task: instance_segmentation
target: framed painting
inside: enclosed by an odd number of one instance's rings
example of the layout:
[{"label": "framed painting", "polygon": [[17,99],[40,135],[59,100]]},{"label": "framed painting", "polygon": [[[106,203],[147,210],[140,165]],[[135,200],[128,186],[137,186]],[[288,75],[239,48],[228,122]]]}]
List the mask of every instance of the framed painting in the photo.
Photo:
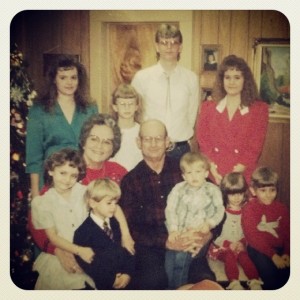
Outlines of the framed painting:
[{"label": "framed painting", "polygon": [[256,39],[253,47],[254,51],[254,63],[253,67],[254,75],[257,85],[260,97],[267,103],[269,104],[269,108],[270,116],[282,118],[289,118],[290,114],[290,42],[286,39]]},{"label": "framed painting", "polygon": [[206,71],[217,71],[218,66],[220,62],[220,60],[219,62],[221,56],[220,49],[221,49],[220,45],[202,45],[202,65],[201,70]]}]

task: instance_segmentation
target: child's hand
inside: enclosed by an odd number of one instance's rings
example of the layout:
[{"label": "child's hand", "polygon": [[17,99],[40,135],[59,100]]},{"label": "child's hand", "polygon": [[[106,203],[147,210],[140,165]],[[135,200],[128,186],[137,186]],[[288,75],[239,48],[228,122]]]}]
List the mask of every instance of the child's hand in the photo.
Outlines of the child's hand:
[{"label": "child's hand", "polygon": [[215,163],[211,162],[210,167],[210,171],[214,178],[217,185],[220,185],[222,179],[222,175],[217,171],[217,165]]},{"label": "child's hand", "polygon": [[286,263],[283,257],[282,257],[277,254],[275,254],[272,256],[272,260],[278,269],[282,269],[286,267]]},{"label": "child's hand", "polygon": [[290,265],[290,259],[289,255],[284,254],[283,256],[282,254],[282,259],[284,260],[286,267],[289,267]]},{"label": "child's hand", "polygon": [[246,166],[240,163],[239,163],[234,166],[232,171],[235,172],[243,173],[246,169]]},{"label": "child's hand", "polygon": [[120,289],[125,288],[128,284],[130,282],[131,278],[128,274],[124,274],[118,273],[116,275],[115,281],[113,285],[113,288],[118,289]]},{"label": "child's hand", "polygon": [[204,222],[202,226],[200,228],[200,232],[204,234],[206,234],[210,231],[210,227],[208,223],[206,222]]},{"label": "child's hand", "polygon": [[242,252],[240,251],[245,251],[245,247],[243,243],[239,241],[237,242],[236,243],[235,252],[238,253]]},{"label": "child's hand", "polygon": [[93,250],[89,247],[77,247],[79,248],[78,253],[79,256],[87,263],[91,263],[93,259],[94,255],[94,254]]},{"label": "child's hand", "polygon": [[133,255],[135,254],[135,250],[134,245],[135,243],[130,234],[126,235],[123,236],[122,234],[122,245],[126,250],[127,248],[128,252],[132,254]]},{"label": "child's hand", "polygon": [[180,234],[178,231],[172,231],[174,232],[170,232],[168,238],[168,240],[172,243],[174,242],[179,238]]}]

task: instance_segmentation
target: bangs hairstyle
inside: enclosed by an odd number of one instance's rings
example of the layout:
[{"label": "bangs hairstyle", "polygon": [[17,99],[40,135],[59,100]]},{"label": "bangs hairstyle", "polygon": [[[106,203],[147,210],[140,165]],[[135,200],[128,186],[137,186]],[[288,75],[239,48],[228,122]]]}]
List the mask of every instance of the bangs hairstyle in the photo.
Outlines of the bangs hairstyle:
[{"label": "bangs hairstyle", "polygon": [[202,163],[205,170],[209,170],[210,165],[208,160],[206,156],[201,153],[197,152],[187,152],[181,157],[180,162],[180,168],[183,173],[185,172],[185,168],[186,166],[190,166],[196,163]]},{"label": "bangs hairstyle", "polygon": [[94,180],[88,184],[87,189],[84,195],[84,198],[87,202],[90,198],[97,202],[99,202],[105,198],[105,197],[109,197],[115,199],[119,199],[121,195],[121,190],[118,184],[114,181],[108,178],[104,178],[106,179],[98,179]]},{"label": "bangs hairstyle", "polygon": [[244,83],[243,88],[241,94],[241,105],[247,107],[251,105],[254,101],[258,99],[258,93],[257,86],[254,79],[252,72],[248,65],[244,59],[234,55],[230,55],[225,57],[219,67],[214,86],[212,94],[214,100],[218,102],[224,98],[227,94],[224,88],[224,76],[226,71],[234,69],[241,72],[244,79]]},{"label": "bangs hairstyle", "polygon": [[[128,99],[135,99],[138,107],[134,117],[135,121],[139,123],[141,122],[140,118],[142,107],[141,98],[140,94],[136,91],[132,85],[124,83],[121,83],[115,90],[112,95],[112,105],[116,105],[117,103],[117,99],[121,98]],[[117,120],[117,114],[118,113],[114,112],[114,116]]]},{"label": "bangs hairstyle", "polygon": [[48,173],[49,171],[53,171],[56,167],[62,166],[66,164],[68,164],[70,167],[77,168],[79,172],[77,181],[79,181],[84,178],[86,169],[86,166],[84,161],[82,157],[79,152],[79,151],[68,148],[65,148],[55,152],[46,159],[44,166],[44,175],[45,183],[50,186],[54,185],[53,184],[53,178]]},{"label": "bangs hairstyle", "polygon": [[277,187],[278,181],[279,178],[277,173],[272,169],[269,167],[267,167],[263,166],[256,169],[253,173],[251,177],[251,187],[255,188],[259,188],[272,186]]},{"label": "bangs hairstyle", "polygon": [[243,193],[245,194],[244,199],[244,203],[246,200],[246,194],[248,187],[247,183],[244,177],[241,173],[235,172],[227,174],[223,177],[223,178],[221,182],[220,187],[223,197],[224,204],[227,205],[228,203],[228,195],[236,194],[239,193]]}]

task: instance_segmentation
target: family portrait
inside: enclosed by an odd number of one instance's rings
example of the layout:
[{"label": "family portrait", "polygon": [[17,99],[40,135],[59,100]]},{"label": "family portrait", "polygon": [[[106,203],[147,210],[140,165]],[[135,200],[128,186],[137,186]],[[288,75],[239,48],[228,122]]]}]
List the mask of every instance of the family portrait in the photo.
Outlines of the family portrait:
[{"label": "family portrait", "polygon": [[[11,23],[10,79],[10,276],[15,285],[23,290],[166,291],[185,290],[247,291],[279,290],[288,283],[290,275],[290,237],[289,118],[271,116],[274,102],[289,109],[290,99],[289,46],[257,45],[256,59],[252,60],[253,49],[219,34],[217,24],[229,16],[221,11],[216,15],[209,11],[157,11],[155,19],[151,11],[28,11],[17,14]],[[269,28],[269,36],[280,33],[283,38],[289,38],[289,22],[279,11],[256,11],[256,18],[277,20],[283,30],[278,33]],[[259,25],[250,22],[235,30],[249,33],[248,39],[261,37]],[[230,15],[235,22],[251,15],[252,11],[235,12]],[[224,32],[233,37],[228,26]],[[51,30],[45,30],[45,24],[51,24]],[[33,42],[39,37],[39,43],[33,48]]]}]

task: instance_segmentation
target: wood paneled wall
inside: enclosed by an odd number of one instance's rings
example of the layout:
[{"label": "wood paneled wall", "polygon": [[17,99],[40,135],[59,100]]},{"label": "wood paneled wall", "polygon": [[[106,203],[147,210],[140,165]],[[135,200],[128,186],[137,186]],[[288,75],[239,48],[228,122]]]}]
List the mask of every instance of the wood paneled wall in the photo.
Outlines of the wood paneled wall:
[{"label": "wood paneled wall", "polygon": [[[44,83],[43,70],[43,53],[60,53],[79,54],[89,73],[90,67],[90,60],[93,64],[93,59],[90,55],[91,50],[89,20],[90,16],[89,11],[24,11],[16,15],[11,24],[11,41],[17,43],[25,58],[29,63],[29,73],[38,92],[42,92]],[[191,47],[192,63],[191,67],[199,76],[202,63],[201,46],[207,44],[218,44],[222,46],[221,54],[222,58],[232,53],[242,57],[252,66],[252,47],[254,38],[290,38],[289,22],[284,15],[277,11],[260,11],[256,10],[246,11],[235,11],[199,10],[193,12],[192,29],[191,36],[184,39],[192,42],[184,47]],[[268,165],[274,168],[280,175],[279,195],[282,201],[289,205],[290,189],[290,135],[289,120],[278,120],[270,119],[266,142],[260,160],[260,164]],[[100,78],[89,78],[94,81]],[[168,12],[166,19],[170,19]],[[177,17],[174,13],[174,22]],[[106,76],[105,72],[100,75]]]},{"label": "wood paneled wall", "polygon": [[78,54],[82,63],[86,66],[88,74],[90,65],[89,30],[89,11],[66,11],[44,10],[42,11],[23,11],[15,16],[11,23],[11,41],[17,44],[19,48],[23,53],[25,59],[29,64],[28,70],[30,75],[34,82],[35,87],[39,93],[43,92],[45,80],[43,73],[43,54]]},{"label": "wood paneled wall", "polygon": [[201,61],[201,46],[207,44],[216,44],[221,45],[221,59],[230,54],[235,54],[244,58],[252,68],[252,49],[254,38],[290,38],[290,29],[288,20],[283,14],[277,11],[258,11],[256,10],[248,11],[200,11],[194,11],[193,42],[193,69],[196,73],[200,74],[200,67],[204,62]]}]

